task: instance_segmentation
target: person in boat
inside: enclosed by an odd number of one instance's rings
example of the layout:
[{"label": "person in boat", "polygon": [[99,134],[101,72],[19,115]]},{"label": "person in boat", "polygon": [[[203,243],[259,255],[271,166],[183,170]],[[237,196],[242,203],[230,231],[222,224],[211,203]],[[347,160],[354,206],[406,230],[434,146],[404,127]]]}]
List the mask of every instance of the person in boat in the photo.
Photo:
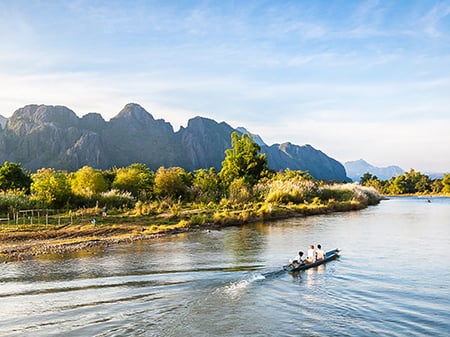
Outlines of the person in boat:
[{"label": "person in boat", "polygon": [[325,255],[325,253],[320,244],[318,244],[317,247],[316,252],[315,250],[316,256],[316,261],[319,261],[324,259]]},{"label": "person in boat", "polygon": [[308,250],[307,253],[306,263],[314,263],[315,261],[315,252],[314,245],[310,245]]},{"label": "person in boat", "polygon": [[303,251],[299,251],[295,258],[289,261],[291,265],[297,264],[300,265],[305,263],[305,259],[306,259],[304,255]]}]

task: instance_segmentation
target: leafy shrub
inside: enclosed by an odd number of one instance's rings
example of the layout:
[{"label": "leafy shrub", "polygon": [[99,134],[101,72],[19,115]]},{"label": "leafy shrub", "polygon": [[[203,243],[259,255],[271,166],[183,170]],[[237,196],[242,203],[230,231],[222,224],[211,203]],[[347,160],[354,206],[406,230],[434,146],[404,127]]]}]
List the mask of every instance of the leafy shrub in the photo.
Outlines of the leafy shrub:
[{"label": "leafy shrub", "polygon": [[0,192],[0,214],[6,214],[13,211],[13,210],[26,209],[34,208],[34,204],[24,192],[19,190],[17,191]]}]

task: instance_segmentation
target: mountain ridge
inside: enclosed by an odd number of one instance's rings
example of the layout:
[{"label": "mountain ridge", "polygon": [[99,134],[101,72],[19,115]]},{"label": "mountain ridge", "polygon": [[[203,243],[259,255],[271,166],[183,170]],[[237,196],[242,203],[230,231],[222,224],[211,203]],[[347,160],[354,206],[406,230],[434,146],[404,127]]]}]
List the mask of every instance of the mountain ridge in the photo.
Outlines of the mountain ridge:
[{"label": "mountain ridge", "polygon": [[[237,130],[226,123],[199,116],[189,119],[188,124],[175,132],[171,124],[162,119],[156,119],[139,104],[129,103],[115,116],[106,122],[100,114],[93,112],[79,117],[70,109],[64,106],[42,105],[30,105],[17,109],[10,118],[6,118],[4,126],[0,131],[0,162],[8,161],[20,163],[25,169],[34,170],[45,167],[75,171],[86,165],[101,169],[108,169],[114,167],[123,167],[138,162],[146,164],[150,169],[155,170],[162,166],[168,167],[179,166],[189,171],[204,168],[214,167],[219,170],[225,155],[225,150],[231,147],[231,133],[235,131],[240,132],[248,132],[245,128]],[[299,146],[288,142],[282,144],[266,145],[258,135],[261,146],[261,152],[267,155],[269,167],[275,170],[291,169],[307,171],[316,179],[343,181],[349,181],[343,165],[310,145]]]},{"label": "mountain ridge", "polygon": [[389,179],[405,172],[403,169],[398,166],[392,165],[385,167],[377,167],[373,165],[362,159],[357,160],[344,162],[344,164],[348,177],[354,181],[359,181],[361,177],[366,173],[369,173],[375,176],[381,180],[389,180]]}]

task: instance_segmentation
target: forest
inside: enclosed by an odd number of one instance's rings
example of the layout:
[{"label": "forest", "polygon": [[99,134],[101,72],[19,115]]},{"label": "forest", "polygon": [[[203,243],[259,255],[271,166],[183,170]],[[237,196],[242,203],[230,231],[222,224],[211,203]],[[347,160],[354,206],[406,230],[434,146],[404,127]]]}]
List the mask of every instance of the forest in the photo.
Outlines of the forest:
[{"label": "forest", "polygon": [[404,174],[400,174],[388,180],[380,180],[375,176],[369,173],[365,173],[360,180],[361,185],[375,188],[380,194],[387,195],[409,195],[413,194],[424,195],[443,195],[450,194],[450,174],[444,174],[442,179],[437,178],[433,179],[426,175],[412,169]]}]

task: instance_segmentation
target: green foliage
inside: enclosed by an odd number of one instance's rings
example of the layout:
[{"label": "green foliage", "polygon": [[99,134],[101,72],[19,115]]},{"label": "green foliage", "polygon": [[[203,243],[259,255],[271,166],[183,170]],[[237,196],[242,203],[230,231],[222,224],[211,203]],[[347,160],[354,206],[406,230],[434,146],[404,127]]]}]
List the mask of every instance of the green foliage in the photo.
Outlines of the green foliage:
[{"label": "green foliage", "polygon": [[322,202],[326,202],[330,200],[339,201],[348,201],[352,199],[354,195],[353,191],[349,189],[343,188],[335,188],[340,185],[337,185],[333,186],[328,186],[322,187],[319,191],[318,196],[321,200]]},{"label": "green foliage", "polygon": [[120,190],[126,192],[130,192],[135,198],[139,198],[141,200],[147,200],[151,198],[153,191],[155,183],[155,174],[144,164],[133,164],[127,167],[116,169],[115,179],[112,184],[112,188]]},{"label": "green foliage", "polygon": [[377,176],[374,176],[368,172],[366,172],[360,179],[360,184],[364,186],[367,186],[370,182],[377,181],[379,181],[378,180]]},{"label": "green foliage", "polygon": [[214,202],[218,202],[221,198],[223,194],[223,188],[219,177],[214,168],[210,168],[209,170],[201,169],[194,172],[194,177],[192,185],[191,192],[192,199],[198,202],[205,203]]},{"label": "green foliage", "polygon": [[[434,193],[432,194],[446,193],[445,184],[446,174],[443,179],[436,179],[432,180],[428,175],[421,174],[421,173],[412,169],[409,171],[392,178],[389,180],[378,180],[378,178],[367,173],[361,177],[361,184],[365,186],[375,188],[379,193],[391,195],[414,194],[427,194]],[[448,188],[447,191],[450,191]]]},{"label": "green foliage", "polygon": [[443,187],[442,188],[442,192],[446,193],[450,193],[450,174],[446,174],[443,176],[442,183]]},{"label": "green foliage", "polygon": [[134,208],[134,214],[138,216],[145,215],[153,215],[158,213],[158,210],[159,206],[157,202],[149,202],[137,201]]},{"label": "green foliage", "polygon": [[22,209],[29,209],[34,207],[33,202],[29,198],[24,192],[20,190],[14,191],[9,190],[8,192],[0,192],[0,214],[5,214]]},{"label": "green foliage", "polygon": [[240,204],[245,203],[251,200],[252,196],[251,190],[251,186],[246,182],[244,178],[240,178],[232,181],[229,187],[229,201],[233,204]]},{"label": "green foliage", "polygon": [[183,169],[179,167],[175,167],[167,168],[161,167],[156,171],[155,184],[155,191],[159,196],[164,197],[168,197],[173,199],[186,198],[188,195],[188,188],[191,186],[192,176]]},{"label": "green foliage", "polygon": [[70,175],[70,182],[72,193],[88,197],[92,197],[92,196],[106,191],[108,187],[107,181],[105,179],[101,171],[88,166],[84,166],[76,172]]},{"label": "green foliage", "polygon": [[279,174],[279,178],[284,179],[291,180],[293,179],[302,181],[306,180],[308,181],[312,181],[314,180],[312,176],[307,172],[298,170],[292,170],[288,168],[284,172],[284,174]]},{"label": "green foliage", "polygon": [[233,132],[231,136],[232,148],[225,151],[226,156],[222,164],[222,168],[219,175],[224,182],[229,186],[233,180],[243,178],[247,184],[252,186],[258,182],[261,178],[270,174],[270,171],[267,166],[267,159],[265,154],[260,154],[260,147],[246,134],[239,135],[237,132]]},{"label": "green foliage", "polygon": [[97,204],[101,206],[107,206],[108,209],[116,208],[117,209],[130,209],[134,208],[135,202],[135,198],[128,192],[124,192],[117,190],[113,189],[102,193],[96,196]]},{"label": "green foliage", "polygon": [[22,189],[28,193],[30,190],[31,180],[30,176],[23,171],[20,165],[16,163],[12,163],[5,161],[3,165],[0,168],[0,191],[17,190],[22,190]]},{"label": "green foliage", "polygon": [[429,177],[418,172],[413,169],[409,170],[411,171],[399,175],[389,181],[388,186],[385,190],[390,194],[396,195],[407,194],[412,194],[419,193],[423,194],[430,193],[433,189],[434,185],[434,191],[439,185],[435,184],[433,185],[433,182]]},{"label": "green foliage", "polygon": [[72,195],[68,179],[67,171],[57,171],[52,168],[42,168],[32,175],[31,193],[32,200],[39,202],[43,206],[49,207],[50,206],[60,208],[66,205]]}]

